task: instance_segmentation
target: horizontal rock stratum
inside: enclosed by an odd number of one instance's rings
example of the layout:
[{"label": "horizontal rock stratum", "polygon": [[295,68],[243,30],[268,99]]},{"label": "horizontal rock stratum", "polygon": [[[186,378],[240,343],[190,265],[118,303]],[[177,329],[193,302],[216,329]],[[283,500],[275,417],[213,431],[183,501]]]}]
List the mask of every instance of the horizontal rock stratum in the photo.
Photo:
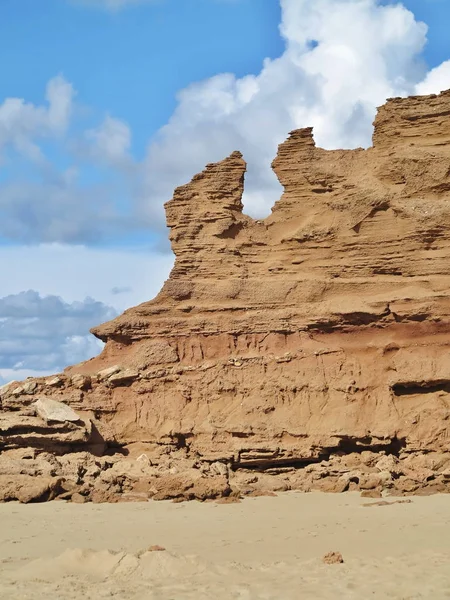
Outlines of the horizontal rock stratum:
[{"label": "horizontal rock stratum", "polygon": [[[266,220],[254,220],[241,212],[246,164],[239,151],[206,169],[176,191],[166,207],[171,244],[177,260],[158,297],[91,331],[107,344],[101,355],[51,378],[15,382],[1,389],[0,438],[0,476],[3,499],[30,499],[23,478],[28,476],[37,490],[34,500],[62,496],[77,501],[91,500],[234,497],[288,489],[341,491],[361,488],[366,494],[450,491],[450,91],[434,96],[390,99],[377,113],[372,148],[329,151],[316,147],[311,128],[293,131],[280,148],[272,166],[285,191]],[[46,422],[37,413],[36,402],[43,399],[67,403],[81,418],[76,422]]]}]

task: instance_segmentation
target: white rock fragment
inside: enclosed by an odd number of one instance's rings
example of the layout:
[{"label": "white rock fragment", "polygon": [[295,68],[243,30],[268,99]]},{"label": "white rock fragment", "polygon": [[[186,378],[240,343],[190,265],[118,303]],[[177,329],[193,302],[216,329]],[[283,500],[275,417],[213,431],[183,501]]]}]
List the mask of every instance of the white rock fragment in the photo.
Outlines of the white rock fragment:
[{"label": "white rock fragment", "polygon": [[27,382],[23,385],[23,389],[25,394],[32,395],[35,391],[37,387],[37,383],[34,381],[31,381]]},{"label": "white rock fragment", "polygon": [[228,466],[225,464],[221,462],[216,462],[211,464],[210,468],[212,473],[223,476],[228,476],[229,470]]},{"label": "white rock fragment", "polygon": [[62,402],[57,401],[49,398],[39,398],[34,404],[37,413],[41,418],[47,422],[77,422],[81,420],[80,416],[70,407]]},{"label": "white rock fragment", "polygon": [[130,383],[139,377],[139,372],[133,369],[126,369],[124,370],[112,375],[108,380],[109,384],[114,386],[118,386]]},{"label": "white rock fragment", "polygon": [[53,376],[55,377],[51,378],[45,382],[47,386],[52,387],[59,387],[61,384],[62,386],[63,381],[60,377],[56,376]]},{"label": "white rock fragment", "polygon": [[12,390],[13,386],[16,386],[18,382],[14,380],[1,386],[0,387],[0,397],[4,396],[5,397],[11,393],[12,393]]},{"label": "white rock fragment", "polygon": [[71,382],[72,386],[78,389],[82,390],[86,390],[90,388],[91,386],[91,379],[89,376],[81,374],[76,374],[71,377]]},{"label": "white rock fragment", "polygon": [[151,461],[145,453],[143,453],[135,460],[140,463],[141,463],[146,466],[152,466],[152,462]]},{"label": "white rock fragment", "polygon": [[37,388],[37,383],[33,381],[29,381],[14,389],[12,392],[13,395],[18,396],[25,394],[26,395],[33,395],[35,391]]},{"label": "white rock fragment", "polygon": [[121,367],[119,365],[115,365],[108,368],[102,370],[97,373],[97,377],[99,381],[102,381],[108,379],[113,375],[121,371]]}]

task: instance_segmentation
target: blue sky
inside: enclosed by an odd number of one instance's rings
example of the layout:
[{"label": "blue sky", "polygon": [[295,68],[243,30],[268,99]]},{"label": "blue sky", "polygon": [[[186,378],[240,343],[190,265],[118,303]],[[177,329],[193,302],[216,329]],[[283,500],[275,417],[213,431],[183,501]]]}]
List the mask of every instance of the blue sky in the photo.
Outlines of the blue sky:
[{"label": "blue sky", "polygon": [[[170,117],[176,107],[176,93],[194,81],[202,80],[222,72],[231,72],[240,77],[249,73],[258,73],[264,58],[282,55],[284,44],[279,34],[280,4],[277,0],[160,0],[150,5],[146,3],[119,11],[83,8],[65,0],[3,0],[0,9],[0,56],[4,57],[1,63],[0,98],[11,96],[20,97],[34,103],[43,103],[45,83],[58,73],[75,83],[81,105],[79,119],[86,123],[102,116],[106,111],[127,120],[134,133],[133,152],[142,157],[149,139]],[[448,59],[448,23],[450,19],[450,4],[445,0],[406,0],[402,3],[431,28],[424,56],[430,66],[435,66]]]},{"label": "blue sky", "polygon": [[249,163],[244,203],[250,215],[265,216],[281,192],[270,166],[278,145],[292,128],[313,125],[317,142],[327,148],[369,146],[375,109],[389,96],[437,92],[450,87],[448,32],[450,4],[447,0],[278,0],[1,0],[0,5],[0,343],[0,381],[33,373],[55,371],[95,353],[100,347],[86,329],[129,306],[155,296],[172,263],[162,207],[176,185],[186,182],[207,163],[220,159],[239,148]]},{"label": "blue sky", "polygon": [[2,56],[13,56],[13,61],[2,61],[2,78],[0,82],[0,97],[19,96],[35,103],[43,102],[45,82],[60,73],[75,83],[81,103],[85,105],[87,121],[103,116],[105,110],[128,122],[134,133],[133,149],[137,156],[142,156],[149,139],[169,118],[175,108],[177,92],[194,81],[205,79],[221,72],[231,72],[239,76],[259,72],[263,58],[278,56],[283,50],[283,44],[278,32],[280,6],[277,0],[265,0],[261,11],[261,0],[163,0],[130,8],[119,12],[83,8],[62,0],[3,0],[0,9],[0,52]]}]

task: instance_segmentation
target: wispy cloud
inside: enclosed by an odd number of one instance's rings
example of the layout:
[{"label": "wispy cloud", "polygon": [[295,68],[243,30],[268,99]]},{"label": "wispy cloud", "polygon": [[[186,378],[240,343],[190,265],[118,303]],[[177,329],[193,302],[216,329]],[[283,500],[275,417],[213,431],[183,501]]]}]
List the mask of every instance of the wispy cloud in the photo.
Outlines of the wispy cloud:
[{"label": "wispy cloud", "polygon": [[118,286],[111,288],[110,292],[114,295],[116,296],[121,294],[128,293],[132,291],[132,288],[126,286],[124,287],[116,287]]}]

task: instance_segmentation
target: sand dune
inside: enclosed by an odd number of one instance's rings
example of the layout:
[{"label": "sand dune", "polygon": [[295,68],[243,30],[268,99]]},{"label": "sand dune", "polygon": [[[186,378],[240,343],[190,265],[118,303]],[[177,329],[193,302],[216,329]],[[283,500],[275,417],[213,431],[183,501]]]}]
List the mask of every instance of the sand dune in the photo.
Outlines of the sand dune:
[{"label": "sand dune", "polygon": [[[386,599],[450,598],[450,496],[416,497],[409,503],[379,504],[352,494],[336,495],[287,493],[274,498],[257,498],[230,505],[187,503],[150,503],[107,505],[77,505],[60,502],[26,506],[15,504],[0,505],[0,600],[55,599],[82,600],[113,598],[122,600],[173,599],[304,599],[365,598]],[[321,560],[328,551],[340,551],[344,558],[344,564],[328,565]],[[164,551],[148,551],[154,545],[165,547]]]}]

